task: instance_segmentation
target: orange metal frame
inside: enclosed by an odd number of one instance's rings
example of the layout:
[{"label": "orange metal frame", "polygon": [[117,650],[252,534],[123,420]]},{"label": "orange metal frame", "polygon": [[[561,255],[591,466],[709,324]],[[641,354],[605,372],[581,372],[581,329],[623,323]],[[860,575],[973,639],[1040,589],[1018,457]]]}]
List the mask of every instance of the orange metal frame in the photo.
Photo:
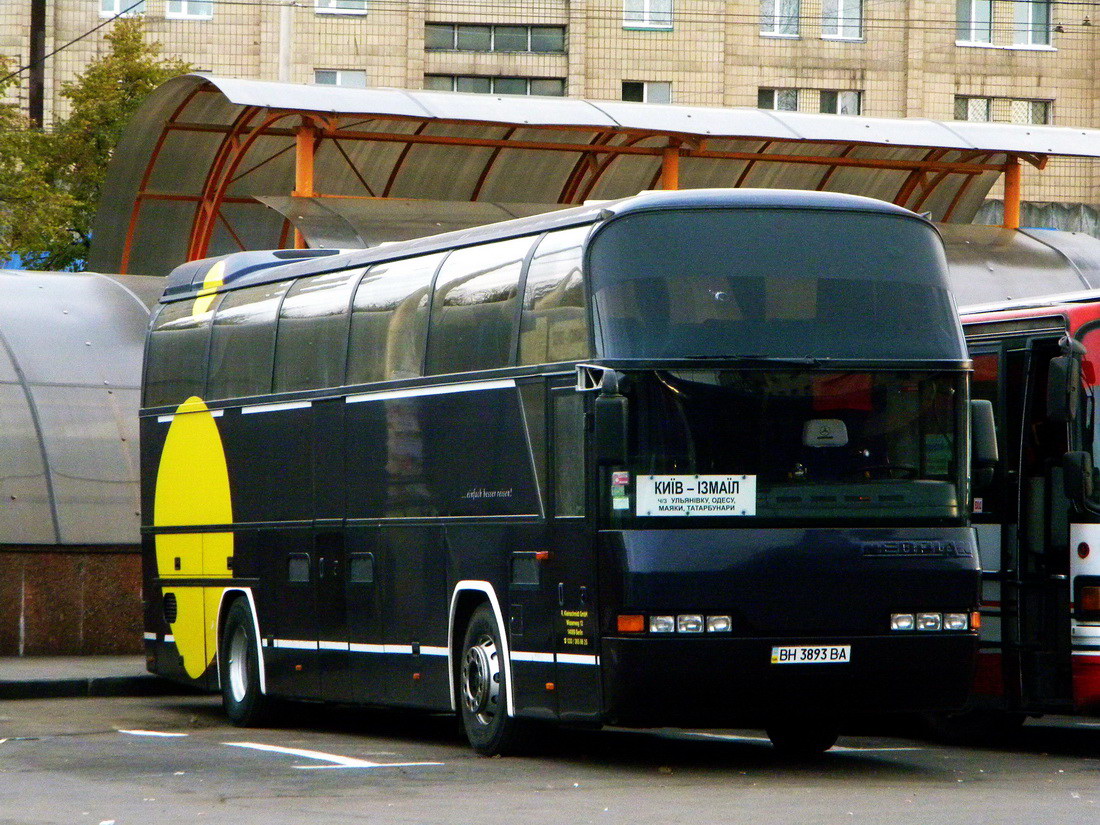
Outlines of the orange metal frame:
[{"label": "orange metal frame", "polygon": [[[547,126],[547,130],[583,132],[587,141],[551,142],[511,139],[516,127],[508,127],[501,138],[475,138],[425,134],[428,125],[462,124],[466,121],[420,120],[410,133],[364,128],[378,123],[368,115],[325,115],[317,112],[244,107],[230,126],[189,123],[184,116],[196,95],[212,91],[201,87],[182,101],[164,125],[145,168],[131,212],[119,269],[126,273],[144,202],[158,200],[189,202],[195,205],[187,252],[189,260],[207,256],[216,227],[220,226],[243,250],[244,244],[222,207],[229,205],[257,205],[255,199],[230,196],[231,186],[292,149],[295,154],[294,196],[325,197],[315,175],[315,155],[324,141],[331,141],[367,194],[338,197],[388,197],[412,146],[431,145],[494,149],[469,199],[476,202],[500,153],[503,149],[576,153],[578,159],[561,192],[559,203],[583,203],[615,160],[624,156],[651,156],[660,162],[650,186],[679,189],[681,163],[686,157],[745,161],[736,185],[741,185],[757,163],[810,164],[824,168],[817,188],[824,188],[838,168],[909,171],[893,202],[918,210],[932,193],[950,179],[957,181],[955,197],[943,218],[947,219],[975,178],[990,173],[1005,175],[1005,227],[1019,227],[1021,160],[1043,169],[1047,157],[1021,153],[962,152],[939,148],[930,149],[920,160],[904,161],[856,157],[857,144],[847,143],[839,154],[784,154],[785,139],[762,140],[756,151],[723,151],[707,149],[706,141],[697,136],[630,129]],[[153,191],[150,180],[168,137],[181,132],[221,134],[221,141],[198,195]],[[340,144],[349,141],[404,144],[380,196],[372,190]],[[286,138],[283,147],[254,158],[260,137]],[[301,248],[305,242],[296,228],[291,239],[285,222],[279,243]],[[836,147],[839,142],[819,141],[822,146]],[[655,138],[661,139],[652,145],[640,145]],[[419,119],[393,117],[407,122]],[[956,151],[957,159],[946,159]]]}]

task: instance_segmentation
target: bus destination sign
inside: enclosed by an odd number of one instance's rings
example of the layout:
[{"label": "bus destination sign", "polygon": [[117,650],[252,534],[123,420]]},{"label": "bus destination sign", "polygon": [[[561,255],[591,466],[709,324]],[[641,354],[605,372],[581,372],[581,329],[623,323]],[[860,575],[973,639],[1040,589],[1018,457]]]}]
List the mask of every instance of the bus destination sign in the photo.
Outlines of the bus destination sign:
[{"label": "bus destination sign", "polygon": [[636,516],[752,516],[756,514],[756,475],[638,475],[637,480],[636,505]]}]

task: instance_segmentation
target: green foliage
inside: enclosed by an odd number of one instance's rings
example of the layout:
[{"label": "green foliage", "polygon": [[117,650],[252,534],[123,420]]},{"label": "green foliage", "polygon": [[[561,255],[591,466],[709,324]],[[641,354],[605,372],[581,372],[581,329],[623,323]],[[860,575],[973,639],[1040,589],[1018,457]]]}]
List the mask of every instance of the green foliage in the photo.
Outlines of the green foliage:
[{"label": "green foliage", "polygon": [[[15,253],[46,249],[64,238],[59,238],[56,228],[65,225],[74,202],[70,196],[51,185],[45,161],[48,138],[33,128],[14,103],[0,103],[0,260],[5,260]],[[19,81],[15,76],[0,83],[0,100]],[[0,77],[8,75],[11,69],[7,62],[0,60]]]},{"label": "green foliage", "polygon": [[146,43],[140,17],[117,20],[105,37],[110,51],[90,64],[74,81],[62,85],[60,95],[71,103],[68,116],[57,120],[51,133],[32,128],[11,105],[0,110],[0,259],[17,253],[28,268],[74,270],[83,268],[91,238],[91,226],[110,159],[126,124],[143,100],[164,81],[191,70],[185,62],[160,57],[160,44]]}]

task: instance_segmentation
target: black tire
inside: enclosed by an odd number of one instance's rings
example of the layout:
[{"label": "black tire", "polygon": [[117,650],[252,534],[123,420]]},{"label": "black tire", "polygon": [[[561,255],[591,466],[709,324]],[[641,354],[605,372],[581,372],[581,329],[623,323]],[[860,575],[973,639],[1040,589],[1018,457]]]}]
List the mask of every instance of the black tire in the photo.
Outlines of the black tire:
[{"label": "black tire", "polygon": [[796,718],[777,721],[767,727],[766,732],[776,752],[784,758],[799,760],[816,759],[836,744],[839,733],[837,724],[832,720]]},{"label": "black tire", "polygon": [[270,718],[271,700],[260,691],[258,650],[255,626],[250,608],[246,599],[238,599],[230,606],[222,632],[219,651],[219,672],[223,704],[227,716],[234,725],[245,727],[254,727],[262,724]]},{"label": "black tire", "polygon": [[514,751],[519,736],[520,722],[507,713],[507,664],[504,660],[500,636],[494,613],[488,604],[482,604],[474,612],[467,626],[461,651],[457,676],[457,700],[463,727],[470,745],[477,754],[488,756],[503,755]]}]

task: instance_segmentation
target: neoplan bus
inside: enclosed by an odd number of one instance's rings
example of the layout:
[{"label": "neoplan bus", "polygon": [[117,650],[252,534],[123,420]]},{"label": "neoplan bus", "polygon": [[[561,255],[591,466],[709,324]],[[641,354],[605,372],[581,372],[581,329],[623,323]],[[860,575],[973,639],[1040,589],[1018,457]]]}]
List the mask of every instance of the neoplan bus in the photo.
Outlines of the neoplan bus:
[{"label": "neoplan bus", "polygon": [[963,704],[972,675],[979,582],[974,534],[968,525],[969,363],[946,280],[943,249],[933,225],[906,210],[869,199],[813,192],[698,190],[658,193],[345,254],[316,251],[246,253],[184,264],[171,274],[148,339],[142,422],[146,648],[151,671],[222,692],[229,717],[242,726],[259,723],[276,698],[302,698],[457,711],[473,748],[485,755],[505,751],[530,719],[589,725],[761,725],[779,747],[804,752],[830,748],[840,719],[853,713],[948,709]]},{"label": "neoplan bus", "polygon": [[1095,397],[1100,377],[1100,292],[1095,290],[973,307],[963,315],[964,328],[974,363],[973,393],[995,407],[1002,458],[987,488],[973,499],[973,519],[978,533],[984,581],[982,641],[972,711],[953,720],[957,732],[974,735],[1003,731],[1027,717],[1048,713],[1100,713],[1100,471],[1100,424]]}]

